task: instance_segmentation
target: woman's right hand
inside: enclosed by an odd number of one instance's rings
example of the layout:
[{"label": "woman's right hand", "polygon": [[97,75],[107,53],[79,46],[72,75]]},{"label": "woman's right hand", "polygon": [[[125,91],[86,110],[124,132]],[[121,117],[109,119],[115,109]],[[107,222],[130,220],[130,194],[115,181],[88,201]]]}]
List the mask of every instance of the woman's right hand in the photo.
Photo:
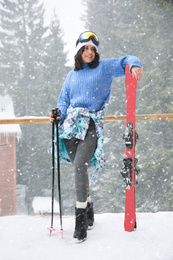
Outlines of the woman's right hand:
[{"label": "woman's right hand", "polygon": [[[52,116],[52,113],[50,113],[49,120],[51,123],[55,120],[54,119]],[[56,118],[59,122],[61,119],[60,115],[59,117]]]},{"label": "woman's right hand", "polygon": [[55,121],[54,120],[53,116],[52,118],[52,113],[50,113],[49,120],[51,122]]}]

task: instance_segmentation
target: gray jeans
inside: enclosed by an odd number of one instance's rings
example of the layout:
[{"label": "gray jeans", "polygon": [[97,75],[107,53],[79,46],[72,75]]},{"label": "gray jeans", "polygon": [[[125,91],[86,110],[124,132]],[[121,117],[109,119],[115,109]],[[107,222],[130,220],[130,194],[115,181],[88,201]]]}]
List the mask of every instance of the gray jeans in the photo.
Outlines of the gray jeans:
[{"label": "gray jeans", "polygon": [[97,146],[97,136],[94,122],[91,118],[88,130],[86,136],[84,140],[80,140],[75,138],[69,139],[63,139],[65,146],[75,171],[75,182],[76,194],[76,198],[78,202],[86,202],[89,195],[89,181],[87,168],[93,156]]}]

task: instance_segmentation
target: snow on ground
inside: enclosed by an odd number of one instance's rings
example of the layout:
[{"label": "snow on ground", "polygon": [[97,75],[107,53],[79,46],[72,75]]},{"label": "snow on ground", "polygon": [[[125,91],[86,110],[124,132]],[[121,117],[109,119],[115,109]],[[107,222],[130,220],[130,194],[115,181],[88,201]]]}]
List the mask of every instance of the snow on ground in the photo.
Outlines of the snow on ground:
[{"label": "snow on ground", "polygon": [[93,229],[88,231],[88,239],[83,243],[76,245],[72,238],[74,229],[74,216],[68,217],[63,217],[63,229],[66,230],[62,239],[60,234],[57,232],[60,227],[58,216],[54,218],[54,227],[58,229],[50,236],[47,227],[50,226],[50,217],[36,216],[16,216],[0,217],[0,260],[56,260],[80,260],[127,260],[173,260],[173,212],[159,212],[157,213],[137,213],[137,221],[138,227],[136,231],[130,232],[125,232],[123,226],[124,218],[124,214],[116,214],[108,213],[95,215],[95,224]]}]

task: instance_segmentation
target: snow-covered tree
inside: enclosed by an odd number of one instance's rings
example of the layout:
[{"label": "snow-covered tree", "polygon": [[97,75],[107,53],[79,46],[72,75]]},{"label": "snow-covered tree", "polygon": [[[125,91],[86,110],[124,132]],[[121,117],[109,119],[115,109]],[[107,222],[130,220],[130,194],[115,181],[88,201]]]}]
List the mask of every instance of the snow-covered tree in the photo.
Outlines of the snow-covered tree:
[{"label": "snow-covered tree", "polygon": [[[64,78],[66,58],[66,54],[63,49],[63,43],[62,34],[60,28],[60,24],[57,18],[52,22],[50,29],[45,25],[44,18],[44,4],[39,0],[18,0],[14,1],[10,0],[0,1],[0,32],[1,36],[0,51],[0,87],[3,93],[9,93],[13,99],[16,116],[47,116],[52,107],[56,106],[55,100],[58,98],[58,85],[62,84]],[[41,183],[51,176],[51,161],[47,152],[51,145],[51,125],[22,125],[22,138],[17,147],[18,182],[27,185],[27,200],[30,202],[33,196],[41,191],[45,187]]]}]

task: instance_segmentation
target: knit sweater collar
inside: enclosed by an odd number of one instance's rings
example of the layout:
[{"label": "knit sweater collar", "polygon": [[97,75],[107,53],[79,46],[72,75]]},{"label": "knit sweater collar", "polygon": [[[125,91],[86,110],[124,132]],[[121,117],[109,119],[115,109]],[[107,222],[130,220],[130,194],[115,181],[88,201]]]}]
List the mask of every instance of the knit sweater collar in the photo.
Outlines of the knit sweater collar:
[{"label": "knit sweater collar", "polygon": [[84,63],[83,68],[83,69],[88,68],[88,63]]}]

